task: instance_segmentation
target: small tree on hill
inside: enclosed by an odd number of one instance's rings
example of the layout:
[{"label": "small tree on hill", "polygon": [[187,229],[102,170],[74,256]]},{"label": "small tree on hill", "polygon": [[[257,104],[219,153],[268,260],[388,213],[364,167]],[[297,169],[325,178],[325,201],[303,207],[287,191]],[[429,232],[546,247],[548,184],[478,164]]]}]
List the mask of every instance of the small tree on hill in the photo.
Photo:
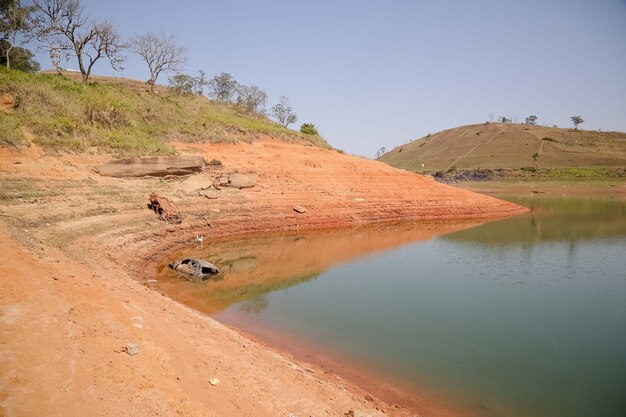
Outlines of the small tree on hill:
[{"label": "small tree on hill", "polygon": [[89,21],[79,0],[33,0],[34,8],[34,33],[39,40],[47,43],[53,49],[75,55],[84,83],[88,82],[93,67],[97,61],[104,57],[108,59],[114,71],[120,69],[125,59],[122,52],[126,45],[121,39],[112,23],[107,21],[95,22]]},{"label": "small tree on hill", "polygon": [[281,95],[280,102],[270,109],[272,114],[276,119],[283,127],[287,127],[288,125],[296,122],[298,118],[296,114],[292,112],[292,108],[289,105],[288,97],[282,96]]},{"label": "small tree on hill", "polygon": [[173,76],[168,79],[173,89],[180,95],[190,95],[192,94],[203,95],[203,88],[207,84],[204,71],[200,70],[198,76],[194,77],[187,74],[177,74]]},{"label": "small tree on hill", "polygon": [[313,123],[305,123],[301,125],[300,130],[301,133],[309,135],[319,135],[318,131]]},{"label": "small tree on hill", "polygon": [[536,115],[530,115],[532,116],[528,116],[525,120],[525,124],[535,126],[538,118]]},{"label": "small tree on hill", "polygon": [[178,45],[175,40],[175,34],[157,33],[159,34],[149,33],[147,34],[137,35],[131,39],[131,50],[145,61],[149,68],[150,76],[146,83],[150,86],[151,91],[154,92],[154,87],[159,76],[163,72],[180,72],[187,62],[186,48]]},{"label": "small tree on hill", "polygon": [[386,147],[382,147],[376,152],[375,156],[377,160],[378,159],[384,155],[386,151]]},{"label": "small tree on hill", "polygon": [[503,116],[501,116],[498,120],[502,123],[511,123],[511,119],[507,118]]},{"label": "small tree on hill", "polygon": [[178,95],[188,95],[193,94],[194,86],[194,77],[186,74],[177,74],[169,78],[170,85],[171,85]]},{"label": "small tree on hill", "polygon": [[574,123],[574,128],[577,130],[578,125],[584,123],[584,121],[581,116],[572,116],[571,118],[573,125]]},{"label": "small tree on hill", "polygon": [[228,73],[221,72],[223,73],[215,76],[208,82],[209,94],[219,102],[224,103],[231,103],[239,85],[237,81]]},{"label": "small tree on hill", "polygon": [[[11,68],[26,72],[36,72],[40,70],[40,66],[38,62],[34,60],[34,55],[30,50],[20,47],[14,47],[10,49],[9,55]],[[0,40],[0,64],[7,64],[5,52],[10,43],[4,40]]]},{"label": "small tree on hill", "polygon": [[11,65],[12,52],[31,28],[30,17],[33,10],[33,6],[23,6],[20,0],[5,0],[0,5],[0,38],[3,42],[2,48],[3,56],[3,60],[7,68],[10,69]]},{"label": "small tree on hill", "polygon": [[196,94],[200,95],[204,95],[204,88],[208,85],[208,81],[206,79],[206,74],[203,70],[199,70],[199,75],[196,77],[194,77],[194,81],[193,92]]},{"label": "small tree on hill", "polygon": [[267,94],[257,86],[253,86],[237,85],[237,98],[236,103],[244,112],[252,114],[264,114],[266,110]]}]

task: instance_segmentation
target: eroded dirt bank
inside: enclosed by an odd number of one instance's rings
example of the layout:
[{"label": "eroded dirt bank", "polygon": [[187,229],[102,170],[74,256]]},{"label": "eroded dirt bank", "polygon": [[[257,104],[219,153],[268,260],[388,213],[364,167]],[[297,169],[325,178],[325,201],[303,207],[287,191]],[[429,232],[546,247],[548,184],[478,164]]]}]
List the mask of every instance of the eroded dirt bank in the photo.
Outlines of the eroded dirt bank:
[{"label": "eroded dirt bank", "polygon": [[[311,147],[267,141],[251,144],[178,146],[182,153],[202,154],[207,160],[220,159],[222,166],[197,175],[210,176],[234,172],[254,174],[259,182],[254,188],[213,190],[206,196],[181,186],[182,179],[120,179],[98,176],[91,168],[107,159],[100,155],[48,156],[33,147],[19,151],[0,148],[0,416],[97,415],[281,416],[343,416],[351,410],[369,415],[453,415],[448,411],[425,404],[420,410],[405,410],[369,397],[366,392],[333,375],[317,370],[254,342],[198,312],[174,302],[142,284],[154,275],[153,263],[166,251],[191,242],[198,233],[206,239],[255,231],[327,228],[403,219],[456,219],[501,217],[521,213],[524,209],[506,202],[441,185],[429,179],[388,167],[384,164]],[[148,194],[153,191],[174,198],[186,219],[181,225],[165,225],[146,207]],[[140,353],[132,356],[123,351],[130,342],[139,345]],[[296,205],[306,208],[305,214],[292,210]],[[208,382],[214,377],[221,381],[215,387]]]}]

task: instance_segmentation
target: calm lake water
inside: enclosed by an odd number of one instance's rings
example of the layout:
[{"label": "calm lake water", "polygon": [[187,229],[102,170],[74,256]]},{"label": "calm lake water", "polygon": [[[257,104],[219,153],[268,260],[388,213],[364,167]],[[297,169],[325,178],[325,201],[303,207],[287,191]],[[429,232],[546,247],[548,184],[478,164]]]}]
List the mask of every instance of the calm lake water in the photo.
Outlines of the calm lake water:
[{"label": "calm lake water", "polygon": [[218,242],[192,247],[173,256],[206,257],[224,270],[216,278],[204,283],[192,283],[164,267],[159,276],[159,287],[176,299],[245,329],[268,329],[304,343],[323,347],[396,379],[431,389],[454,403],[483,416],[626,417],[626,203],[620,200],[530,197],[509,199],[533,209],[529,214],[476,226],[461,223],[433,225],[401,225],[327,233],[306,233],[275,236],[255,236],[243,241]]}]

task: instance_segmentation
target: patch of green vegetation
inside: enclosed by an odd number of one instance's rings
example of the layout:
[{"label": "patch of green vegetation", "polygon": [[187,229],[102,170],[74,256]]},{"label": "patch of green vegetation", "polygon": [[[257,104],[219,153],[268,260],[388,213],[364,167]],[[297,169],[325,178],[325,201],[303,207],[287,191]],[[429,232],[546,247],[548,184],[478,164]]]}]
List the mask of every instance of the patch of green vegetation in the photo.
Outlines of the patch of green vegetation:
[{"label": "patch of green vegetation", "polygon": [[17,146],[23,143],[23,134],[20,129],[18,120],[17,120],[2,112],[0,112],[0,146]]},{"label": "patch of green vegetation", "polygon": [[2,178],[4,179],[0,179],[0,205],[9,205],[18,203],[24,200],[28,200],[57,195],[58,191],[56,189],[50,190],[39,188],[37,181],[18,179]]},{"label": "patch of green vegetation", "polygon": [[501,170],[501,179],[520,180],[518,179],[544,181],[568,182],[585,181],[594,181],[621,180],[626,179],[626,168],[594,167],[583,167],[577,168],[573,167],[563,168],[547,168],[542,169],[530,167],[508,170]]},{"label": "patch of green vegetation", "polygon": [[611,179],[626,178],[626,169],[621,169],[598,167],[588,167],[586,168],[554,168],[542,170],[541,175],[545,180],[570,181],[593,180],[606,180]]},{"label": "patch of green vegetation", "polygon": [[423,171],[422,174],[433,176],[437,181],[448,183],[454,183],[462,181],[517,181],[522,180],[527,181],[564,182],[601,181],[622,180],[626,179],[626,168],[589,167],[587,168],[557,168],[543,169],[532,167],[524,167],[516,169],[485,169],[461,170],[451,170]]},{"label": "patch of green vegetation", "polygon": [[48,149],[81,152],[94,147],[122,156],[157,155],[171,154],[176,152],[169,142],[173,140],[185,142],[249,142],[266,136],[290,142],[305,141],[315,146],[331,148],[322,138],[288,130],[264,117],[242,113],[236,106],[219,104],[197,95],[183,96],[166,93],[149,93],[140,82],[82,84],[58,74],[29,74],[0,67],[0,94],[7,93],[15,99],[14,109],[8,113],[0,113],[0,146],[18,145],[24,142],[22,128],[35,135],[34,142]]}]

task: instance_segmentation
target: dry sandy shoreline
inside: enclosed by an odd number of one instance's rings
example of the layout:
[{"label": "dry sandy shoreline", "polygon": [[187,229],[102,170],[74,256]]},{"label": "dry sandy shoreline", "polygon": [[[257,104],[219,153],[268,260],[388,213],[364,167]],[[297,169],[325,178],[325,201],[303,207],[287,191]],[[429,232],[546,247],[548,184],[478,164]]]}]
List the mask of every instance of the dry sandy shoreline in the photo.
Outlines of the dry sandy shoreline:
[{"label": "dry sandy shoreline", "polygon": [[[330,228],[404,219],[486,219],[523,213],[524,208],[460,190],[376,162],[300,145],[261,141],[253,144],[179,146],[179,150],[222,160],[224,172],[252,173],[258,177],[258,186],[245,190],[222,190],[216,200],[179,192],[180,180],[105,178],[93,173],[92,166],[106,160],[102,155],[46,155],[34,146],[20,151],[0,149],[0,178],[3,193],[0,202],[0,365],[0,416],[97,415],[279,416],[342,416],[351,411],[368,415],[456,415],[438,404],[422,404],[419,409],[408,409],[385,403],[336,375],[316,369],[254,341],[196,311],[147,288],[141,281],[151,278],[149,267],[172,249],[189,243],[197,233],[210,238],[260,231]],[[153,191],[174,197],[186,220],[180,225],[164,225],[146,208],[147,196]],[[125,351],[130,343],[138,345],[140,353],[132,356]],[[304,215],[292,211],[295,204],[308,208]],[[214,377],[221,381],[215,386],[208,382]]]}]

